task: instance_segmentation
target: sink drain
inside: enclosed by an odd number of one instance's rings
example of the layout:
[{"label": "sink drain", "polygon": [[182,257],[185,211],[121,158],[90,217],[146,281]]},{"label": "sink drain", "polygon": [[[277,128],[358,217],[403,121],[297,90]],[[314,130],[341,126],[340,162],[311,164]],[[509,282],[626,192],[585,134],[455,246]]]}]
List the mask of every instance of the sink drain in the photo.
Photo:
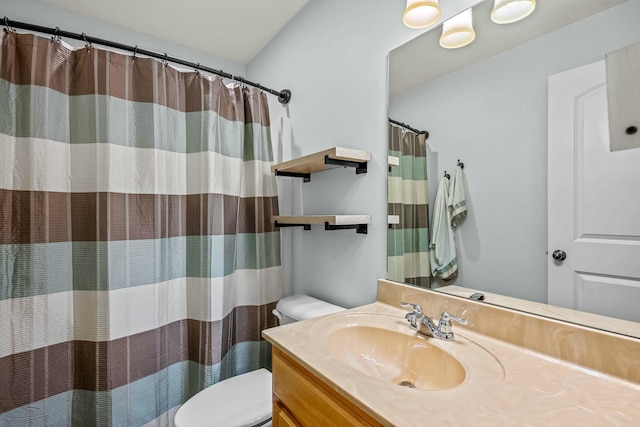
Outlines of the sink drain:
[{"label": "sink drain", "polygon": [[398,385],[409,388],[415,388],[415,386],[412,382],[408,381],[403,381],[398,384]]}]

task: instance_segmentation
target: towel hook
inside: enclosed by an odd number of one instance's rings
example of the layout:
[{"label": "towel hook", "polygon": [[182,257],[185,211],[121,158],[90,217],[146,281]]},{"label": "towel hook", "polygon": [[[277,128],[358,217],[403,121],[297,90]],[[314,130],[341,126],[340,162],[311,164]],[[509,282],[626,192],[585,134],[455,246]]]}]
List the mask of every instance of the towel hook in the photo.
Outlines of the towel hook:
[{"label": "towel hook", "polygon": [[450,179],[450,175],[446,172],[446,169],[444,172],[444,177],[447,177],[445,178]]},{"label": "towel hook", "polygon": [[459,158],[458,160],[457,163],[458,161],[457,166],[458,166],[462,169],[464,169],[464,163],[461,162]]}]

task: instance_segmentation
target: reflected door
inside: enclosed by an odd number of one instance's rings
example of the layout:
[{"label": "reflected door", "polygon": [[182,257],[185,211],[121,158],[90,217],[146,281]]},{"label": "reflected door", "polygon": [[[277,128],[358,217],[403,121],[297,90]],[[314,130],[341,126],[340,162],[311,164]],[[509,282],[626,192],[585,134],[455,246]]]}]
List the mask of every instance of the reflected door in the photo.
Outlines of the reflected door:
[{"label": "reflected door", "polygon": [[548,158],[548,300],[549,304],[640,322],[640,148],[610,152],[609,143],[605,61],[554,75],[549,77]]}]

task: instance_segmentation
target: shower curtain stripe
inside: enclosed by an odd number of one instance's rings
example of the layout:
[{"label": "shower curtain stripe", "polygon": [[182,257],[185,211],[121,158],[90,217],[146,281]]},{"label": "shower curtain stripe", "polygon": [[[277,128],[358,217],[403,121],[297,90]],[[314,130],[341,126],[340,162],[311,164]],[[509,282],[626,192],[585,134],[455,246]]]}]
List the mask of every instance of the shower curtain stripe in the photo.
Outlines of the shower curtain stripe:
[{"label": "shower curtain stripe", "polygon": [[[8,411],[69,390],[109,391],[150,376],[156,376],[158,372],[180,362],[193,361],[193,370],[221,363],[230,351],[234,358],[242,357],[231,350],[240,343],[260,342],[260,331],[236,329],[233,335],[224,339],[221,348],[203,348],[199,343],[207,336],[222,336],[224,331],[233,330],[235,322],[242,321],[262,324],[265,328],[275,326],[275,322],[270,320],[275,302],[257,307],[238,307],[223,320],[214,322],[201,322],[188,319],[168,324],[152,330],[109,341],[69,341],[10,355],[0,359],[0,381],[11,386],[0,388],[0,413]],[[149,363],[161,341],[180,342],[182,336],[188,337],[187,342],[168,352],[160,363]],[[102,354],[110,354],[109,364],[95,364]],[[68,373],[71,369],[77,371],[73,382],[69,382]],[[17,371],[22,375],[29,374],[30,382],[16,376]],[[45,365],[54,369],[50,370],[44,369]],[[262,359],[268,360],[265,354]],[[34,388],[34,384],[42,385]]]},{"label": "shower curtain stripe", "polygon": [[[92,242],[55,243],[25,245],[0,245],[0,255],[11,262],[8,272],[12,272],[12,276],[1,279],[0,299],[19,298],[73,290],[92,291],[112,290],[162,282],[182,277],[208,278],[212,279],[229,275],[238,269],[261,269],[281,265],[280,252],[261,250],[279,243],[279,232],[267,233],[240,234],[233,236],[193,236],[148,240],[104,242],[100,241]],[[189,257],[168,259],[164,264],[158,265],[154,263],[158,253],[172,253],[177,252],[189,253]],[[66,264],[71,264],[71,268],[65,268]]]},{"label": "shower curtain stripe", "polygon": [[[128,419],[126,413],[116,412],[110,415],[113,425],[144,425],[151,422],[151,426],[160,425],[167,425],[166,418],[172,419],[173,415],[171,411],[166,413],[158,409],[155,403],[155,395],[148,393],[149,388],[154,387],[155,377],[160,376],[168,378],[171,383],[179,383],[182,377],[198,370],[202,370],[207,378],[221,378],[223,373],[229,370],[231,365],[238,364],[238,359],[250,354],[249,359],[242,360],[242,364],[251,365],[265,363],[259,360],[250,360],[258,354],[264,354],[267,350],[265,342],[245,342],[232,347],[220,363],[204,367],[189,361],[179,362],[159,371],[154,374],[132,382],[126,386],[119,387],[108,391],[91,391],[78,389],[55,394],[40,400],[31,405],[31,410],[37,414],[47,414],[46,420],[28,413],[30,408],[24,405],[0,414],[0,425],[5,426],[21,425],[22,420],[30,418],[40,425],[55,426],[88,425],[79,423],[78,416],[74,421],[65,407],[67,401],[74,400],[83,402],[103,400],[107,394],[112,395],[112,400],[117,402],[131,400],[136,402],[134,419]],[[175,408],[181,403],[182,395],[191,392],[185,389],[175,387],[168,390],[167,397],[167,406]],[[103,416],[96,410],[96,406],[87,405],[82,416],[82,420],[98,420]]]},{"label": "shower curtain stripe", "polygon": [[[11,60],[0,62],[0,74],[6,82],[22,86],[32,86],[52,89],[59,93],[71,96],[80,96],[92,94],[168,107],[178,111],[215,111],[225,118],[235,121],[242,106],[242,99],[236,91],[230,91],[218,84],[219,78],[204,78],[197,72],[186,73],[152,58],[141,58],[96,48],[73,50],[63,42],[52,43],[51,39],[29,34],[17,34],[12,32],[3,44],[4,57]],[[268,109],[256,109],[245,114],[245,123],[258,123],[265,126],[270,126]],[[47,65],[43,72],[34,74],[22,72]]]},{"label": "shower curtain stripe", "polygon": [[[247,198],[252,197],[272,197],[277,195],[271,184],[262,182],[261,177],[270,172],[270,161],[250,160],[245,161],[213,152],[178,154],[162,150],[135,149],[109,144],[67,144],[32,138],[16,138],[0,134],[0,158],[32,158],[33,169],[41,171],[36,177],[26,171],[7,169],[0,170],[0,185],[4,188],[11,183],[15,190],[55,192],[106,192],[134,194],[164,194],[168,195],[223,194]],[[161,175],[148,177],[135,175],[133,171],[151,171],[155,168],[164,170]],[[241,185],[240,173],[246,177],[255,187]],[[107,168],[100,164],[100,159],[111,158],[113,165]],[[62,174],[61,168],[68,169],[74,179],[69,182],[68,177]],[[196,179],[195,172],[202,172],[202,180]],[[239,130],[228,135],[241,134],[246,135],[245,131]]]},{"label": "shower curtain stripe", "polygon": [[[171,195],[107,193],[67,193],[0,189],[0,245],[66,242],[109,241],[127,240],[127,233],[130,240],[158,239],[184,236],[249,234],[256,233],[274,233],[276,229],[268,217],[260,217],[260,212],[273,212],[277,206],[277,197],[264,197],[244,198],[220,194]],[[102,214],[98,209],[101,205],[110,207],[102,216],[99,230],[91,227]],[[161,211],[169,213],[169,217],[160,214],[156,219],[154,211],[156,206],[161,206]],[[221,212],[226,221],[221,223],[214,220],[213,214]],[[52,222],[61,225],[45,233],[46,224]],[[209,220],[207,224],[196,220],[200,215]],[[236,210],[248,213],[236,218]],[[70,216],[71,221],[68,225],[64,219]],[[122,219],[128,217],[128,228]],[[69,212],[68,207],[74,207]]]},{"label": "shower curtain stripe", "polygon": [[[272,290],[273,294],[256,295],[251,292],[259,284],[251,270],[238,270],[231,275],[213,280],[190,278],[181,278],[166,282],[110,291],[110,301],[106,301],[94,292],[88,291],[62,292],[20,299],[19,303],[14,299],[0,301],[0,328],[1,336],[9,335],[9,325],[13,322],[12,329],[22,329],[31,327],[31,323],[42,324],[42,328],[33,330],[30,334],[14,334],[11,340],[0,340],[0,358],[13,354],[73,340],[92,341],[108,341],[151,330],[185,318],[203,322],[215,322],[226,318],[238,306],[261,306],[280,297],[276,289]],[[92,331],[81,329],[72,331],[58,327],[61,320],[51,321],[49,319],[65,319],[72,323],[73,319],[82,324],[90,323],[98,310],[105,312],[110,308],[116,319],[135,319],[135,323],[129,325],[124,322],[112,322],[108,330],[102,330],[97,334]],[[186,304],[173,308],[166,319],[157,319],[149,314],[155,309],[157,292],[167,292],[172,300],[186,300]],[[41,307],[48,304],[47,311],[35,311],[28,319],[19,317],[25,306]],[[278,280],[279,266],[262,270],[263,280]],[[199,309],[202,302],[199,296],[208,289],[211,311],[202,313]],[[237,287],[237,295],[232,299],[230,290]],[[109,308],[108,302],[113,302]]]},{"label": "shower curtain stripe", "polygon": [[[146,285],[142,289],[110,291],[110,295],[98,295],[94,292],[63,292],[56,294],[31,298],[22,298],[19,304],[8,299],[0,305],[0,320],[8,322],[19,317],[24,307],[42,307],[46,302],[49,306],[47,312],[34,312],[32,318],[34,323],[43,324],[42,329],[33,330],[29,335],[14,335],[11,341],[0,341],[0,359],[23,352],[73,340],[90,341],[106,341],[124,338],[134,334],[157,329],[185,318],[203,323],[225,322],[237,315],[237,305],[257,307],[271,304],[263,302],[278,295],[262,298],[241,295],[242,292],[249,293],[256,284],[256,280],[245,275],[251,285],[239,290],[239,299],[225,303],[224,292],[229,293],[229,289],[211,289],[211,312],[203,314],[198,312],[200,302],[194,296],[205,291],[207,285],[203,283],[190,286],[175,286],[169,289],[164,284],[152,285]],[[100,331],[96,334],[83,330],[75,332],[57,328],[59,321],[77,322],[90,324],[94,319],[96,312],[110,310],[117,319],[135,319],[136,323],[130,327],[123,321],[114,320],[109,329]],[[172,299],[183,301],[180,305],[173,307],[166,319],[158,319],[144,315],[154,308],[154,292],[166,292]],[[14,320],[13,328],[26,328],[31,325],[26,320]],[[277,275],[277,268],[272,268],[264,274],[273,276]],[[3,323],[2,332],[9,334],[9,323]],[[7,362],[0,360],[0,365]],[[58,320],[51,323],[51,319]]]},{"label": "shower curtain stripe", "polygon": [[199,390],[225,378],[270,364],[270,350],[260,331],[276,324],[271,311],[282,294],[280,235],[270,218],[278,213],[276,182],[269,169],[273,160],[267,99],[260,91],[239,86],[227,87],[221,79],[175,69],[158,61],[92,48],[77,49],[41,37],[4,31],[0,55],[0,385],[0,425],[169,426],[176,407]]}]

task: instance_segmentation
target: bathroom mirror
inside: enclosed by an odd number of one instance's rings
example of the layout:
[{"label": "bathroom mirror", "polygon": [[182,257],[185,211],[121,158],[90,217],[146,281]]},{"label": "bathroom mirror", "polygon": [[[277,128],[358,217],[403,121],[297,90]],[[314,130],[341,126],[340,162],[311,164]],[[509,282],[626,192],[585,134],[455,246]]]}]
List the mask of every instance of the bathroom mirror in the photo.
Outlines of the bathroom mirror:
[{"label": "bathroom mirror", "polygon": [[[589,177],[591,169],[560,168],[560,178],[548,178],[548,174],[559,168],[548,161],[557,157],[548,148],[548,131],[555,116],[549,114],[549,77],[602,61],[608,53],[640,41],[640,28],[634,20],[640,15],[640,0],[538,0],[534,13],[518,23],[503,25],[493,24],[489,17],[494,2],[487,0],[472,8],[476,40],[466,47],[449,50],[439,47],[441,28],[435,27],[389,53],[389,117],[417,129],[429,131],[427,158],[430,222],[438,183],[445,170],[453,175],[458,159],[465,164],[468,215],[455,232],[459,276],[452,282],[433,279],[430,286],[435,290],[468,296],[475,291],[485,292],[487,302],[633,336],[640,336],[640,269],[639,265],[640,231],[623,236],[625,247],[617,252],[615,262],[627,265],[636,275],[619,274],[603,279],[587,267],[568,276],[562,286],[574,294],[571,311],[548,304],[548,274],[561,264],[551,259],[554,249],[548,239],[549,215],[548,188],[561,188],[574,172]],[[617,232],[603,231],[585,238],[602,244],[616,238]],[[628,150],[616,159],[640,161],[640,149]],[[624,221],[620,208],[611,207],[610,225]],[[602,208],[598,202],[592,202],[583,210],[588,213]],[[602,84],[597,95],[606,104],[606,86]],[[567,256],[572,262],[579,253],[567,249]],[[640,194],[640,179],[636,179],[633,194]],[[560,199],[584,197],[560,194]],[[600,263],[595,257],[590,265]]]}]

